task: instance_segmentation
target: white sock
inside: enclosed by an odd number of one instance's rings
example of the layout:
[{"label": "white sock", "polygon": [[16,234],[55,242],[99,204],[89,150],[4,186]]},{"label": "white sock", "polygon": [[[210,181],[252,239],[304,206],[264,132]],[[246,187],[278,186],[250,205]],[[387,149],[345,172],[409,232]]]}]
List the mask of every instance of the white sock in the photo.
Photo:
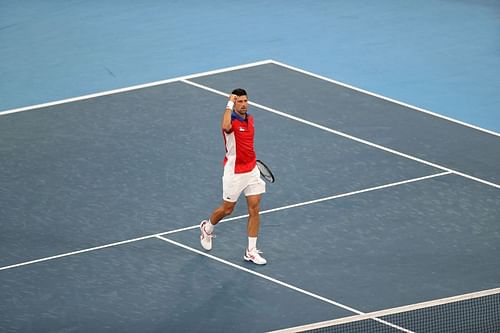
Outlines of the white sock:
[{"label": "white sock", "polygon": [[205,233],[206,231],[209,235],[210,234],[212,233],[214,229],[214,225],[212,224],[210,220],[209,219],[207,225],[206,223],[204,227],[205,229]]},{"label": "white sock", "polygon": [[248,237],[248,250],[252,250],[252,249],[256,248],[257,238],[258,237]]}]

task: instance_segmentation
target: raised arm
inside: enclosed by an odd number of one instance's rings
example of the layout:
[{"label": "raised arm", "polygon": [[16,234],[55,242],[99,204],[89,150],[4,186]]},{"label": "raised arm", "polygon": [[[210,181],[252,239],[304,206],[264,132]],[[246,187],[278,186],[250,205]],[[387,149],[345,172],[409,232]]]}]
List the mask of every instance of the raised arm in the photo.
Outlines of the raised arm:
[{"label": "raised arm", "polygon": [[231,132],[232,125],[231,124],[231,112],[232,114],[234,104],[237,98],[237,96],[233,94],[230,94],[228,102],[222,118],[222,129],[227,133]]}]

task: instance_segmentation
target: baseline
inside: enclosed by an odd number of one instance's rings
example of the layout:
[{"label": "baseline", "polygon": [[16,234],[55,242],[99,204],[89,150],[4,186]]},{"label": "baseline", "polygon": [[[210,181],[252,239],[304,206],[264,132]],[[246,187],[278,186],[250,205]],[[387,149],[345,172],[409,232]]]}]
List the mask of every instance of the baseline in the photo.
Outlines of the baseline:
[{"label": "baseline", "polygon": [[378,94],[338,81],[302,69],[271,59],[269,59],[250,63],[214,70],[187,75],[164,80],[157,81],[126,87],[66,99],[11,109],[0,111],[0,116],[19,112],[26,111],[62,104],[103,96],[145,88],[199,77],[216,74],[252,67],[268,64],[274,64],[310,76],[332,83],[369,95],[382,99],[413,109],[413,110],[425,113],[468,127],[496,136],[500,137],[500,133],[489,130],[446,116],[406,103]]},{"label": "baseline", "polygon": [[197,73],[179,77],[163,80],[142,84],[101,92],[55,101],[6,110],[0,112],[0,116],[43,108],[53,106],[89,99],[136,90],[180,81],[184,79],[190,79],[202,76],[210,75],[233,71],[262,65],[272,63],[272,60],[264,60],[251,63],[220,69],[205,72]]}]

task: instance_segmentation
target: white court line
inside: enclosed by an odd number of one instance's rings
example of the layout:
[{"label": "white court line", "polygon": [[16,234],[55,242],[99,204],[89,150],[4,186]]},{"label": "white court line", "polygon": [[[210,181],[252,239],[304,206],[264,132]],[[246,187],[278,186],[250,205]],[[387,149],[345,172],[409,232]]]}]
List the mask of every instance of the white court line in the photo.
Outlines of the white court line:
[{"label": "white court line", "polygon": [[[164,237],[160,236],[155,237],[159,239],[195,253],[209,258],[242,271],[246,272],[279,285],[314,298],[322,301],[336,306],[357,314],[358,315],[365,315],[365,313],[353,308],[311,292],[305,290],[284,282],[263,274],[233,263],[218,257],[209,254]],[[383,324],[408,333],[412,333],[414,332],[378,318],[371,318],[374,320],[379,322]]]},{"label": "white court line", "polygon": [[98,97],[120,93],[156,86],[188,79],[196,78],[202,76],[211,75],[253,67],[271,63],[270,59],[261,61],[220,69],[199,73],[153,82],[127,87],[107,91],[91,94],[71,98],[39,104],[23,107],[2,111],[0,111],[0,116],[27,111],[74,102]]},{"label": "white court line", "polygon": [[62,100],[44,103],[23,107],[8,110],[0,111],[0,116],[20,112],[77,101],[103,96],[140,89],[189,79],[232,71],[268,64],[273,64],[287,68],[291,70],[329,82],[385,100],[422,112],[468,127],[496,136],[500,136],[500,134],[453,118],[442,115],[393,99],[359,88],[304,70],[272,59],[266,60],[240,65],[209,71],[158,81],[111,90]]},{"label": "white court line", "polygon": [[84,253],[112,247],[143,240],[147,239],[152,238],[158,235],[161,235],[162,233],[157,234],[149,235],[132,239],[117,242],[99,246],[94,247],[75,251],[67,253],[56,255],[38,259],[20,263],[6,266],[0,267],[0,271],[14,268],[28,265],[47,261],[56,259],[70,256]]},{"label": "white court line", "polygon": [[[166,235],[194,229],[199,227],[199,224],[187,227],[181,228],[165,232],[157,233],[136,238],[112,243],[62,254],[47,257],[6,266],[0,267],[0,271],[33,264],[74,255],[103,249],[153,238],[162,235]],[[259,212],[260,214],[264,214],[283,210],[321,202],[340,198],[377,190],[420,181],[449,174],[451,172],[442,172],[444,173],[435,174],[401,181],[378,186],[336,195],[331,196],[309,201],[275,208]],[[225,219],[220,222],[225,222],[241,219],[248,217],[248,214],[238,216]]]},{"label": "white court line", "polygon": [[271,63],[310,76],[341,86],[381,99],[421,112],[440,118],[444,119],[451,122],[459,124],[463,126],[472,128],[495,136],[500,137],[500,133],[489,130],[464,122],[453,118],[438,114],[425,109],[414,106],[397,100],[381,95],[341,82],[295,67],[273,60],[271,60]]},{"label": "white court line", "polygon": [[[368,192],[374,191],[382,189],[415,182],[451,174],[448,170],[444,172],[430,175],[392,183],[373,187],[355,191],[321,198],[304,202],[280,207],[267,210],[260,212],[261,215],[264,214],[303,206],[346,197]],[[236,217],[229,218],[222,221],[228,221],[248,217],[248,214],[247,214]]]},{"label": "white court line", "polygon": [[[443,170],[448,171],[460,176],[500,189],[500,185],[495,183],[484,180],[449,168],[424,160],[395,150],[345,133],[318,124],[293,115],[253,102],[249,101],[249,104],[272,113],[306,124],[317,128],[349,139],[390,153],[424,164]],[[180,80],[182,82],[219,95],[227,97],[229,96],[229,94],[192,81],[184,80]]]}]

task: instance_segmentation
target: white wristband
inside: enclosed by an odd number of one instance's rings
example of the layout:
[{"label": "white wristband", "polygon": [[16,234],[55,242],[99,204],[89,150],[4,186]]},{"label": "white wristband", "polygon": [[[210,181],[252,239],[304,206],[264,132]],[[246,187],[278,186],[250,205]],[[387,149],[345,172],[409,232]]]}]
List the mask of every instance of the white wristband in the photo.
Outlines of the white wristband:
[{"label": "white wristband", "polygon": [[226,109],[228,109],[233,110],[234,104],[234,102],[230,100],[227,102]]}]

